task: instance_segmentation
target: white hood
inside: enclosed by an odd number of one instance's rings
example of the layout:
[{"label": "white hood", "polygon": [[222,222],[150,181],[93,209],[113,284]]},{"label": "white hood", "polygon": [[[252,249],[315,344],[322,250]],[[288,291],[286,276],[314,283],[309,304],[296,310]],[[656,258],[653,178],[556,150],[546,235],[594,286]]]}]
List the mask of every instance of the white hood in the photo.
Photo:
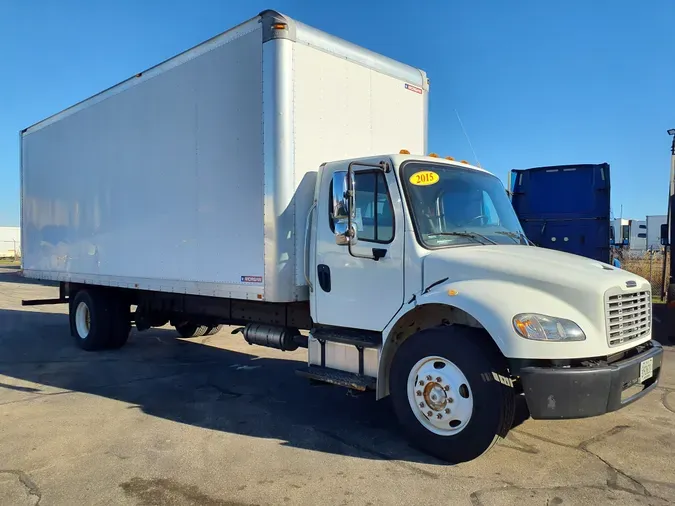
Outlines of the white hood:
[{"label": "white hood", "polygon": [[[447,278],[445,282],[433,288],[430,295],[466,311],[477,319],[491,334],[507,357],[534,358],[581,357],[604,356],[636,345],[647,340],[647,336],[610,349],[607,337],[605,314],[605,295],[610,288],[613,294],[625,292],[650,291],[650,284],[645,279],[607,264],[579,256],[538,247],[514,245],[477,245],[434,250],[425,257],[423,263],[423,287]],[[519,313],[536,313],[568,319],[577,323],[588,337],[585,341],[572,343],[545,343],[526,340],[516,335],[512,325],[512,318]]]},{"label": "white hood", "polygon": [[626,282],[633,281],[640,287],[649,284],[646,280],[638,276],[605,263],[579,256],[549,249],[520,245],[478,245],[435,250],[424,259],[424,285],[426,286],[441,278],[449,277],[449,281],[458,281],[466,279],[487,279],[517,281],[529,280],[533,285],[551,285],[563,288],[583,289],[601,293],[612,287],[621,286],[626,287]]}]

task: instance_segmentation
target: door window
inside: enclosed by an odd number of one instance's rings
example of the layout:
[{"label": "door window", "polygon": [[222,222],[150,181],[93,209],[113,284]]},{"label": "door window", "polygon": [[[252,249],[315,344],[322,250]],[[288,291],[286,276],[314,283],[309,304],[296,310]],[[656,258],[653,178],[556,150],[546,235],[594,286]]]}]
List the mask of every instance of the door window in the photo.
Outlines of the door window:
[{"label": "door window", "polygon": [[[355,173],[355,214],[353,219],[357,230],[359,241],[383,243],[390,243],[394,236],[394,214],[391,200],[383,173],[379,171],[363,171]],[[329,194],[331,199],[336,200],[333,195],[335,190],[341,196],[346,188],[346,182],[343,188],[334,188],[334,182],[337,178],[341,183],[344,178],[338,177],[331,182]],[[331,229],[334,233],[335,205],[329,205],[329,221]],[[347,173],[335,173],[341,175]],[[343,214],[347,211],[339,213]]]},{"label": "door window", "polygon": [[355,172],[355,220],[359,241],[365,241],[383,243],[388,243],[392,241],[394,236],[394,226],[393,209],[386,182],[383,173],[379,171]]}]

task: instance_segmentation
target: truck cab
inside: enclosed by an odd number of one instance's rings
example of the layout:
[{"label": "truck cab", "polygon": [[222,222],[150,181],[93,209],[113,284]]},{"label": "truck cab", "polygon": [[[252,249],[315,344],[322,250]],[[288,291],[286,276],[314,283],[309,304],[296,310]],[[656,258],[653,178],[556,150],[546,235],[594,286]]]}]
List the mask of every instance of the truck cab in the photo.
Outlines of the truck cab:
[{"label": "truck cab", "polygon": [[397,415],[427,451],[451,459],[472,458],[486,450],[512,423],[515,395],[523,393],[533,418],[556,419],[594,416],[621,408],[655,388],[660,372],[662,348],[651,339],[651,289],[647,280],[599,261],[531,245],[524,234],[500,180],[482,168],[435,156],[416,156],[405,153],[325,163],[318,172],[314,203],[308,217],[306,273],[310,288],[311,316],[315,326],[309,338],[309,368],[342,371],[372,379],[378,398],[391,395]]},{"label": "truck cab", "polygon": [[[485,171],[465,164],[432,157],[411,157],[407,154],[389,157],[369,158],[359,161],[334,162],[322,165],[316,188],[315,215],[311,244],[312,272],[318,278],[312,285],[312,319],[325,325],[343,326],[347,314],[351,327],[382,332],[410,298],[431,283],[456,273],[439,271],[432,267],[447,251],[479,245],[503,245],[526,244],[524,235],[498,179]],[[365,312],[364,301],[373,301]],[[353,206],[351,218],[347,211]]]}]

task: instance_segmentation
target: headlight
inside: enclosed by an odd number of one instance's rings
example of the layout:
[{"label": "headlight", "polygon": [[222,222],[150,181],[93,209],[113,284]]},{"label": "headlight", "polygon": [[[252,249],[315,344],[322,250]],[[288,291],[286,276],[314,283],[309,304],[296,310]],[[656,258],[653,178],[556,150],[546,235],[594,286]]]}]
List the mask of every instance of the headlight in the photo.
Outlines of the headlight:
[{"label": "headlight", "polygon": [[513,319],[513,324],[517,333],[523,337],[528,339],[544,341],[556,341],[560,342],[575,341],[581,341],[585,340],[586,336],[577,324],[569,320],[538,314],[518,314]]}]

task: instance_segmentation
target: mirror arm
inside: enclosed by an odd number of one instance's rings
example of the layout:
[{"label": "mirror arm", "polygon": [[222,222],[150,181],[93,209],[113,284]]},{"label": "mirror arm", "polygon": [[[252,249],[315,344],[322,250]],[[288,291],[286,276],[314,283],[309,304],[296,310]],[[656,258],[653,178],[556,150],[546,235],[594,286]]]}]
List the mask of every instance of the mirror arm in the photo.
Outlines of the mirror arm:
[{"label": "mirror arm", "polygon": [[377,164],[372,164],[355,161],[349,162],[347,173],[347,191],[349,207],[348,212],[348,217],[347,232],[349,235],[349,239],[347,243],[349,253],[352,257],[359,258],[364,258],[378,261],[380,257],[377,257],[375,254],[371,255],[361,255],[352,251],[352,243],[351,239],[352,235],[352,213],[355,213],[355,205],[354,172],[353,165],[376,168],[386,171],[387,163],[383,161]]}]

